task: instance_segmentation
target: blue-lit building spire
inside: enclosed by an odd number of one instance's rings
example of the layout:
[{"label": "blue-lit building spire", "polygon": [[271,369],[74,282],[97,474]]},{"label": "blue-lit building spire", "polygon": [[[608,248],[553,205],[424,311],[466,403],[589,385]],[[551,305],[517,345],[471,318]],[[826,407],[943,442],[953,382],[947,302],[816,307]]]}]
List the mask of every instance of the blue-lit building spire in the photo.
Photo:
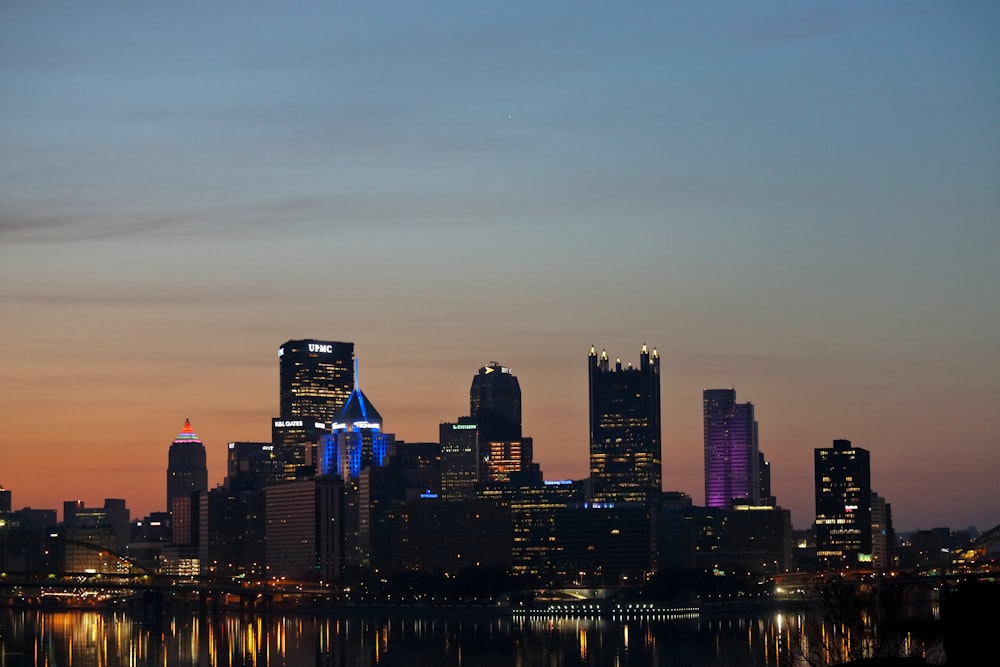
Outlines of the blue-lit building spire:
[{"label": "blue-lit building spire", "polygon": [[360,389],[357,358],[355,361],[355,379],[354,388],[331,427],[331,433],[323,438],[320,444],[320,475],[338,475],[345,479],[354,479],[358,477],[362,469],[372,466],[381,467],[391,452],[395,436],[382,432],[382,416]]}]

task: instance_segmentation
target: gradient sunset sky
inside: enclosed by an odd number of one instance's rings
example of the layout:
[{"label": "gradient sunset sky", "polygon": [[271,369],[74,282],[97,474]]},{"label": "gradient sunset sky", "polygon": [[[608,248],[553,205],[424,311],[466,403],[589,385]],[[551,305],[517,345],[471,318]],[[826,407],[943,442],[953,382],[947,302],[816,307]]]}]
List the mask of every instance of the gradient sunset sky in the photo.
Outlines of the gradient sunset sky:
[{"label": "gradient sunset sky", "polygon": [[60,508],[65,499],[126,498],[135,518],[164,508],[167,449],[187,417],[208,448],[210,485],[222,482],[227,441],[268,439],[278,408],[278,345],[296,337],[354,341],[363,388],[398,439],[435,441],[438,423],[468,413],[468,387],[477,369],[493,359],[513,368],[523,392],[524,429],[549,480],[588,475],[587,354],[591,345],[636,364],[643,342],[662,355],[663,484],[704,502],[701,391],[734,386],[739,400],[754,402],[777,500],[803,529],[813,521],[813,449],[844,437],[871,451],[873,488],[891,502],[897,529],[1000,524],[1000,3],[900,1],[879,2],[649,3],[277,2],[3,2],[0,17],[0,484],[13,491],[13,507]]}]

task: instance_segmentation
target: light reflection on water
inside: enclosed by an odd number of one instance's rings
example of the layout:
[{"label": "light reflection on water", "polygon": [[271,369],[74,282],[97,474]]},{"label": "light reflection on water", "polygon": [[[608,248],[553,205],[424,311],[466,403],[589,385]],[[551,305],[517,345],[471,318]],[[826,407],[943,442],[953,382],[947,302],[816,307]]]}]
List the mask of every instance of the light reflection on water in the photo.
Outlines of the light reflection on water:
[{"label": "light reflection on water", "polygon": [[332,617],[274,615],[266,617],[226,614],[200,617],[196,614],[167,616],[159,627],[151,628],[122,613],[87,611],[1,611],[0,616],[0,667],[41,666],[102,667],[180,666],[233,667],[420,665],[489,666],[660,665],[680,666],[745,665],[751,666],[804,665],[803,652],[809,641],[824,641],[831,630],[821,626],[817,637],[800,632],[807,620],[802,615],[774,613],[715,619],[513,617],[503,613],[355,615]]}]

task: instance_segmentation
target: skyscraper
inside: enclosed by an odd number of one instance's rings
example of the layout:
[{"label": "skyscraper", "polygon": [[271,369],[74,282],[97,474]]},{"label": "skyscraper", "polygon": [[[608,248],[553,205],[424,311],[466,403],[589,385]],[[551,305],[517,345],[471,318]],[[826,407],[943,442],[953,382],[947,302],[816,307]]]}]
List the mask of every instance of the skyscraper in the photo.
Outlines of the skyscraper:
[{"label": "skyscraper", "polygon": [[872,494],[870,476],[870,456],[867,450],[853,446],[849,440],[834,440],[831,448],[818,448],[814,449],[817,567],[823,570],[857,567],[859,563],[870,563],[872,558]]},{"label": "skyscraper", "polygon": [[193,432],[190,421],[186,419],[182,430],[171,444],[168,454],[167,483],[167,511],[172,513],[174,499],[189,497],[193,491],[207,491],[208,487],[206,457],[205,447],[199,437]]},{"label": "skyscraper", "polygon": [[320,475],[338,475],[345,480],[356,480],[362,469],[373,466],[380,467],[391,452],[395,439],[394,435],[382,432],[382,416],[356,384],[354,389],[333,423],[330,434],[323,436],[320,447]]},{"label": "skyscraper", "polygon": [[470,415],[479,428],[481,442],[519,441],[522,434],[521,409],[521,392],[518,380],[512,373],[510,368],[502,366],[495,361],[481,368],[473,379],[470,391]]},{"label": "skyscraper", "polygon": [[705,488],[705,507],[729,508],[734,500],[755,505],[759,502],[761,482],[759,474],[759,457],[757,437],[757,424],[754,418],[754,407],[752,403],[737,403],[735,389],[706,389],[703,394]]},{"label": "skyscraper", "polygon": [[655,349],[650,353],[644,344],[640,356],[640,368],[623,367],[620,358],[612,370],[606,351],[598,355],[592,346],[589,355],[590,454],[592,494],[594,502],[657,502],[661,492],[661,438],[659,356]]},{"label": "skyscraper", "polygon": [[533,440],[522,435],[521,411],[521,393],[519,383],[509,368],[492,361],[488,366],[480,368],[473,379],[470,391],[470,421],[478,426],[478,439],[477,446],[480,463],[479,477],[481,481],[496,481],[508,479],[511,474],[528,469],[533,464]]},{"label": "skyscraper", "polygon": [[353,342],[331,342],[306,339],[288,341],[279,348],[280,398],[280,420],[313,420],[329,423],[337,416],[354,388]]},{"label": "skyscraper", "polygon": [[272,443],[275,447],[275,454],[284,467],[286,479],[311,476],[317,469],[316,444],[343,407],[354,386],[353,342],[332,342],[306,339],[288,341],[279,348],[280,416],[272,420]]},{"label": "skyscraper", "polygon": [[479,469],[480,461],[478,444],[479,440],[478,426],[471,417],[460,417],[456,423],[446,422],[439,425],[439,439],[441,450],[441,497],[449,500],[474,498],[475,484],[479,481]]}]

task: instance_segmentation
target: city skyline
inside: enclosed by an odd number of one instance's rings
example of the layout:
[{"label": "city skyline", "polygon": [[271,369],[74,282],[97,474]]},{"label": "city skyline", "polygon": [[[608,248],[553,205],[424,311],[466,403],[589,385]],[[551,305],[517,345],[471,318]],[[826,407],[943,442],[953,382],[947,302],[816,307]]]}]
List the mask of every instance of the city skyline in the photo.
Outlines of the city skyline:
[{"label": "city skyline", "polygon": [[582,479],[588,468],[587,350],[594,344],[637,364],[642,342],[660,351],[663,485],[704,502],[702,390],[730,386],[756,407],[774,495],[800,528],[813,521],[812,450],[844,438],[871,452],[872,485],[891,504],[897,529],[997,525],[995,483],[1000,444],[989,420],[1000,394],[1000,270],[995,258],[1000,242],[1000,104],[998,6],[989,2],[769,3],[766,7],[663,3],[581,9],[577,3],[374,7],[304,2],[295,8],[205,6],[195,12],[157,3],[4,3],[0,8],[0,482],[16,507],[59,508],[64,500],[125,498],[136,515],[162,509],[168,446],[187,417],[206,446],[210,487],[224,477],[226,442],[268,442],[279,409],[277,345],[288,340],[354,341],[365,387],[394,435],[406,441],[436,441],[439,425],[467,412],[469,375],[494,359],[514,370],[522,388],[522,428],[546,477]]}]

